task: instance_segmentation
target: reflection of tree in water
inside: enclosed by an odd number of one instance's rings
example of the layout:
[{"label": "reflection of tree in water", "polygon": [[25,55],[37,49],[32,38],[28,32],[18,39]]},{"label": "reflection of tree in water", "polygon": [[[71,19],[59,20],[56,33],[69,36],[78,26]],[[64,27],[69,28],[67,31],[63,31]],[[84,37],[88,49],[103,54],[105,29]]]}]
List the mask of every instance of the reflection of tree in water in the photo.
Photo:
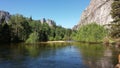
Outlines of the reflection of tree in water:
[{"label": "reflection of tree in water", "polygon": [[[0,47],[0,64],[1,62],[0,66],[5,66],[2,64],[7,64],[3,62],[5,62],[9,63],[14,66],[15,64],[19,64],[17,65],[22,67],[19,68],[24,68],[24,67],[26,68],[26,65],[24,64],[32,64],[33,60],[36,62],[38,61],[40,63],[45,63],[46,65],[46,62],[51,62],[49,63],[53,62],[53,63],[55,62],[51,59],[54,59],[54,56],[60,56],[56,53],[61,53],[60,55],[63,55],[63,53],[60,52],[65,49],[67,48],[65,47],[70,47],[72,46],[68,46],[72,44],[68,44],[62,43],[60,44],[56,43],[58,44],[53,43],[55,44],[33,44],[29,45],[23,44],[17,44],[5,45]],[[76,48],[74,49],[78,49],[78,54],[80,51],[80,53],[82,57],[83,63],[90,68],[112,68],[116,65],[118,60],[117,59],[118,55],[120,51],[119,47],[117,50],[117,48],[109,47],[108,48],[101,45],[96,45],[80,44],[74,44]],[[65,57],[70,56],[72,55],[67,54],[69,55],[64,55]],[[70,61],[71,63],[71,60]]]},{"label": "reflection of tree in water", "polygon": [[2,60],[6,60],[19,59],[17,58],[21,59],[19,58],[24,55],[21,54],[24,54],[24,50],[23,48],[21,52],[21,47],[18,46],[18,44],[14,44],[14,46],[9,44],[10,45],[5,45],[1,46],[0,51],[1,49],[0,54],[0,58],[2,58]]},{"label": "reflection of tree in water", "polygon": [[120,48],[117,47],[116,49],[115,45],[113,45],[112,52],[112,59],[114,66],[117,64],[118,64],[118,56],[120,53]]},{"label": "reflection of tree in water", "polygon": [[16,68],[18,68],[16,64],[18,64],[19,68],[25,68],[24,63],[23,65],[23,60],[25,60],[25,57],[22,57],[25,55],[25,51],[22,47],[22,52],[21,50],[21,46],[20,48],[18,44],[10,45],[9,43],[8,45],[4,45],[0,47],[0,68],[11,68],[9,67],[14,68],[15,68],[14,65],[16,65]]},{"label": "reflection of tree in water", "polygon": [[7,66],[2,64],[7,64],[3,62],[6,62],[10,64],[10,68],[11,67],[13,66],[14,68],[14,64],[16,66],[20,66],[20,68],[26,68],[26,67],[25,63],[26,64],[33,59],[35,60],[36,59],[49,58],[51,56],[55,56],[57,51],[61,50],[62,49],[68,45],[66,44],[33,44],[29,45],[21,44],[11,44],[13,45],[9,45],[1,46],[0,51],[0,64],[1,62],[0,66],[6,67],[4,66]]},{"label": "reflection of tree in water", "polygon": [[55,53],[56,50],[59,50],[67,46],[67,44],[32,44],[28,45],[24,44],[16,44],[18,45],[14,45],[10,47],[7,48],[10,49],[9,53],[10,51],[10,55],[11,53],[13,57],[15,55],[16,56],[20,56],[18,55],[23,56],[29,56],[34,58],[42,56],[40,57],[50,57],[48,56],[52,53]]},{"label": "reflection of tree in water", "polygon": [[51,55],[54,55],[57,49],[58,50],[59,50],[67,46],[67,44],[61,43],[62,44],[57,44],[53,43],[55,44],[33,44],[29,45],[21,44],[14,44],[1,46],[0,51],[0,58],[4,59],[8,60],[6,59],[12,59],[10,60],[15,59],[20,59],[22,57],[27,57],[28,56],[36,58],[37,57],[41,57],[39,56],[44,57],[49,57],[52,52],[53,54]]},{"label": "reflection of tree in water", "polygon": [[61,50],[60,49],[65,47],[67,45],[63,44],[37,44],[33,45],[25,45],[25,47],[29,54],[29,56],[33,57],[37,57],[41,58],[39,57],[43,58],[48,57],[52,55],[52,56],[55,55],[57,50]]},{"label": "reflection of tree in water", "polygon": [[107,50],[104,46],[96,44],[92,45],[86,44],[78,44],[77,48],[80,50],[83,60],[83,63],[89,67],[90,68],[113,68],[114,65],[113,65],[111,57],[112,57],[112,52],[108,47]]}]

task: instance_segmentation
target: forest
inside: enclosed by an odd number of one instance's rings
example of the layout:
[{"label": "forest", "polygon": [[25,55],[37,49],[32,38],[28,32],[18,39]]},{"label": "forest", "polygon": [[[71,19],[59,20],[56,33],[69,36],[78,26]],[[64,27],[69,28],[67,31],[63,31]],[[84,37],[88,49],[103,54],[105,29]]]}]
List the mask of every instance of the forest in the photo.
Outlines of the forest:
[{"label": "forest", "polygon": [[30,43],[41,42],[45,42],[49,40],[49,41],[60,40],[69,40],[71,39],[70,37],[71,32],[72,34],[72,30],[70,29],[64,28],[61,26],[56,25],[55,21],[53,25],[52,23],[52,26],[48,25],[48,23],[44,22],[42,24],[40,20],[33,20],[32,17],[28,18],[29,17],[24,17],[23,15],[17,14],[16,15],[12,15],[9,21],[9,23],[6,23],[5,20],[2,20],[2,23],[0,25],[0,38],[1,36],[0,41],[1,43],[16,42],[23,42]]}]

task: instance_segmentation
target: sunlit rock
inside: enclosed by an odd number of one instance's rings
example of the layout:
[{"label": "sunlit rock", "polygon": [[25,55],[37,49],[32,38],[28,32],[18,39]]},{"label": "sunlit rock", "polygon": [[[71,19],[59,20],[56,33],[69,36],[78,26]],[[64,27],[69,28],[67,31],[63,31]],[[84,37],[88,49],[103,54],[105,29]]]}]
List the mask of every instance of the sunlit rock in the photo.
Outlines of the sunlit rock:
[{"label": "sunlit rock", "polygon": [[113,1],[114,0],[91,0],[89,5],[83,12],[81,16],[80,21],[73,29],[78,29],[81,25],[85,25],[90,23],[95,22],[98,24],[102,25],[106,25],[110,23],[112,20],[110,13],[111,9],[111,5]]},{"label": "sunlit rock", "polygon": [[10,14],[9,12],[4,11],[0,11],[0,24],[3,22],[8,23],[8,19],[9,20],[11,15]]}]

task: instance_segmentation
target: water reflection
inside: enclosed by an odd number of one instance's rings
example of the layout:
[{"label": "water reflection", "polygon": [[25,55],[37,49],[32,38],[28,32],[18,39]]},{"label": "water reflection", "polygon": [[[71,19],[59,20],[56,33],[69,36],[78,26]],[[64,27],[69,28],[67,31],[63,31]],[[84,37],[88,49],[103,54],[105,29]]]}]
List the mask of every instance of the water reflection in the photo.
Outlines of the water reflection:
[{"label": "water reflection", "polygon": [[107,47],[104,46],[99,44],[100,45],[96,44],[90,44],[92,45],[88,44],[77,44],[77,46],[76,46],[82,54],[83,63],[86,65],[90,68],[114,68],[115,65],[113,63],[113,51],[112,53],[113,50],[111,48]]},{"label": "water reflection", "polygon": [[5,45],[0,46],[0,68],[114,68],[114,67],[117,63],[117,55],[119,54],[120,50],[113,47],[104,47],[106,46],[96,44],[94,45],[78,43],[69,44],[65,43],[59,44],[35,44],[29,45],[22,43],[21,44],[17,44]]}]

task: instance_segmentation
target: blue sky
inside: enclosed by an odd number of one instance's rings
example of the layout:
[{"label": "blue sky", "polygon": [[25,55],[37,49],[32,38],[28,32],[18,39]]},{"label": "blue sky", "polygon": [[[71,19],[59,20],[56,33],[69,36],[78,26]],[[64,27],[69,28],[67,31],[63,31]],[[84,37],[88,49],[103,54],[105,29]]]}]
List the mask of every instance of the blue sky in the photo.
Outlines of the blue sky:
[{"label": "blue sky", "polygon": [[11,14],[15,14],[18,13],[23,15],[27,17],[28,17],[32,16],[34,20],[35,19],[36,20],[44,18],[49,19],[51,19],[55,21],[57,25],[60,25],[67,28],[71,28],[75,25],[80,21],[80,18],[81,14],[85,8],[89,5],[90,0],[2,0],[0,3],[0,10],[2,10],[10,12]]}]

